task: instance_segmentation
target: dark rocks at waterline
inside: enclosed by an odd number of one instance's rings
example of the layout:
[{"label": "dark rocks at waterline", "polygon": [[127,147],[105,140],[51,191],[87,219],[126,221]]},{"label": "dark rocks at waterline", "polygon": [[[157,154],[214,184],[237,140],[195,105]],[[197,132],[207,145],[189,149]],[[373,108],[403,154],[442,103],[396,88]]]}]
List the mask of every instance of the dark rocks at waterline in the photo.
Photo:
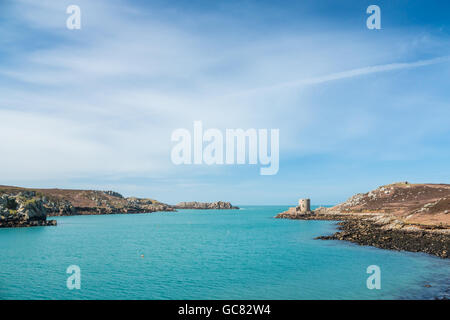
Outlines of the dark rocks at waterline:
[{"label": "dark rocks at waterline", "polygon": [[281,219],[304,220],[317,220],[342,221],[338,223],[340,231],[330,236],[324,236],[318,237],[315,239],[328,240],[341,240],[350,241],[362,245],[368,245],[384,249],[415,252],[422,252],[438,256],[442,258],[449,258],[450,244],[450,234],[446,229],[442,229],[439,225],[425,228],[417,226],[410,226],[405,224],[393,217],[389,217],[382,215],[344,214],[340,212],[330,212],[317,209],[311,214],[299,214],[291,210],[279,214],[275,217]]},{"label": "dark rocks at waterline", "polygon": [[46,226],[56,226],[58,221],[54,220],[34,220],[30,221],[18,220],[15,221],[11,220],[9,221],[1,221],[0,224],[0,228],[16,228],[25,227]]},{"label": "dark rocks at waterline", "polygon": [[343,221],[338,223],[340,231],[330,236],[320,236],[315,239],[330,240],[344,240],[353,242],[362,245],[368,245],[384,249],[415,252],[422,252],[438,256],[442,258],[449,258],[450,242],[450,235],[444,233],[424,231],[410,231],[390,229],[385,229],[381,226],[366,220],[355,219]]},{"label": "dark rocks at waterline", "polygon": [[229,202],[218,201],[216,202],[181,202],[175,205],[174,208],[177,209],[239,209],[239,207],[235,206],[234,206]]}]

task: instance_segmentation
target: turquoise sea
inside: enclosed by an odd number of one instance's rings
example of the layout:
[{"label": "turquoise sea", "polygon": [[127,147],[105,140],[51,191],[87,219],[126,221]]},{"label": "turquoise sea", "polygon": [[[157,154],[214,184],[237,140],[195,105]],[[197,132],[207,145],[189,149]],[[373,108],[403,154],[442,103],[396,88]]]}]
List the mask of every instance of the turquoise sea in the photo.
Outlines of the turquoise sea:
[{"label": "turquoise sea", "polygon": [[[58,217],[58,227],[0,229],[0,299],[413,299],[431,299],[448,291],[450,286],[450,261],[423,254],[390,251],[356,245],[349,242],[314,240],[316,236],[333,233],[336,228],[335,222],[282,220],[273,218],[277,213],[286,210],[288,206],[243,206],[241,210],[185,210],[144,214]],[[78,265],[81,270],[81,290],[69,290],[66,286],[66,268],[71,265]],[[381,269],[381,290],[369,290],[366,286],[368,265],[378,265]]]}]

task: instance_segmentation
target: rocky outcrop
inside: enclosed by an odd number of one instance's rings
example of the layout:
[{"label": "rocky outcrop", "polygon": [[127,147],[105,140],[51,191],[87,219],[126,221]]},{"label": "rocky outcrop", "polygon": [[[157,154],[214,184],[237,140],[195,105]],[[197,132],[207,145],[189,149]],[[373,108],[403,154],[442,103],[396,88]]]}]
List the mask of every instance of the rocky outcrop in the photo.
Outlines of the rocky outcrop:
[{"label": "rocky outcrop", "polygon": [[386,249],[411,251],[416,252],[424,252],[444,258],[449,258],[450,238],[450,184],[411,184],[407,182],[403,182],[382,186],[369,192],[356,194],[343,203],[330,208],[319,208],[308,214],[300,214],[294,207],[277,215],[276,218],[307,220],[342,220],[339,224],[340,231],[331,236],[319,237],[321,239],[348,240],[363,245],[368,245]]},{"label": "rocky outcrop", "polygon": [[216,201],[218,202],[212,202],[208,203],[202,202],[181,202],[175,205],[174,208],[179,209],[239,209],[239,207],[233,206],[232,206],[230,202]]},{"label": "rocky outcrop", "polygon": [[130,197],[126,198],[114,191],[80,190],[56,189],[28,189],[16,187],[0,186],[0,194],[7,194],[16,195],[20,193],[29,192],[33,193],[42,199],[42,205],[45,209],[48,216],[86,215],[113,214],[144,213],[159,211],[175,211],[171,206],[152,199]]},{"label": "rocky outcrop", "polygon": [[450,234],[444,230],[435,229],[431,230],[410,229],[406,228],[388,226],[384,223],[376,223],[372,218],[366,219],[348,219],[338,223],[340,231],[330,236],[321,236],[316,239],[329,240],[344,240],[353,242],[362,245],[367,245],[385,249],[402,251],[423,252],[445,258],[449,258],[450,242]]},{"label": "rocky outcrop", "polygon": [[392,216],[408,224],[427,226],[443,225],[450,229],[450,184],[413,184],[406,182],[402,182],[383,186],[369,192],[357,194],[353,196],[343,203],[331,208],[326,211],[338,211],[343,213],[356,214],[381,214],[387,216]]},{"label": "rocky outcrop", "polygon": [[0,198],[0,227],[16,227],[39,226],[56,225],[56,220],[51,220],[47,221],[47,213],[42,198],[36,196],[35,192],[31,192],[27,191],[16,194],[3,194]]}]

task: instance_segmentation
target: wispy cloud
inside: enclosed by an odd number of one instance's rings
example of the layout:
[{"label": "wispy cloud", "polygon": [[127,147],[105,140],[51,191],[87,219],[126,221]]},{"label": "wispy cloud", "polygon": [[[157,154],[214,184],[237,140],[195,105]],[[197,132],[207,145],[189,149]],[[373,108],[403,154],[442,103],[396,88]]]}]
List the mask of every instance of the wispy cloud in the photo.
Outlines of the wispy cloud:
[{"label": "wispy cloud", "polygon": [[308,78],[295,81],[284,82],[268,86],[260,87],[235,93],[232,95],[237,95],[254,94],[276,90],[293,88],[319,84],[351,78],[367,75],[398,70],[415,68],[450,62],[450,56],[443,56],[430,59],[414,61],[415,62],[393,63],[364,67],[344,71],[315,77]]}]

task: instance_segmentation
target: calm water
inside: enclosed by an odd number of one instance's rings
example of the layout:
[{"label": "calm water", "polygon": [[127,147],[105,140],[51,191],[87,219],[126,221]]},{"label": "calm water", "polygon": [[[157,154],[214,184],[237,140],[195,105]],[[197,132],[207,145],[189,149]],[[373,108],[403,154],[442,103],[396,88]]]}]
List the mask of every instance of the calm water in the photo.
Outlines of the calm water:
[{"label": "calm water", "polygon": [[[360,246],[345,242],[313,240],[316,236],[332,233],[335,229],[334,222],[318,221],[297,221],[273,219],[274,215],[288,207],[261,207],[249,206],[239,210],[184,210],[174,213],[167,212],[146,214],[124,215],[59,217],[58,226],[15,229],[0,229],[0,298],[5,299],[382,299],[405,298],[433,298],[450,287],[450,262],[423,254],[395,252]],[[381,290],[366,289],[366,267],[374,264],[381,267]],[[81,269],[81,290],[68,290],[66,286],[66,267],[77,264]]]}]

